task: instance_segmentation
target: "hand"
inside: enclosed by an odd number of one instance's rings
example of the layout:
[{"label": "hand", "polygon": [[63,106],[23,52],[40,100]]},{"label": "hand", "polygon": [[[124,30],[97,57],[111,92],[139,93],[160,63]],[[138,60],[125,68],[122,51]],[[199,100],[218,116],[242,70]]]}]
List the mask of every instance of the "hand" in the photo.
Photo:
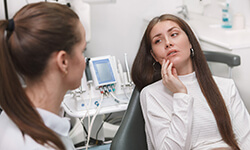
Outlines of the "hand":
[{"label": "hand", "polygon": [[171,92],[176,93],[186,93],[187,95],[187,90],[185,86],[179,79],[177,75],[177,72],[175,68],[174,69],[172,62],[171,64],[169,60],[166,61],[165,58],[162,63],[162,67],[161,71],[162,79],[164,86],[168,88]]},{"label": "hand", "polygon": [[233,150],[231,148],[223,147],[219,148],[215,148],[211,150]]}]

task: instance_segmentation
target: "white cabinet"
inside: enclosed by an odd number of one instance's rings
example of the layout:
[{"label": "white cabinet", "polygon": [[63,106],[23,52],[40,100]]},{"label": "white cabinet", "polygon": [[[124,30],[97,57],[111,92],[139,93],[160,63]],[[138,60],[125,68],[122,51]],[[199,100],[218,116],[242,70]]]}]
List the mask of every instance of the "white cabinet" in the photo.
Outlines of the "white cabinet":
[{"label": "white cabinet", "polygon": [[[239,91],[242,98],[249,112],[250,112],[250,28],[246,28],[245,30],[224,29],[220,27],[220,20],[197,15],[193,15],[190,21],[188,21],[190,25],[193,29],[197,35],[200,41],[201,46],[203,50],[207,50],[225,52],[239,55],[241,58],[241,65],[233,68],[232,72],[233,78]],[[216,64],[211,64],[211,69],[214,74],[220,76],[227,76],[227,66]]]}]

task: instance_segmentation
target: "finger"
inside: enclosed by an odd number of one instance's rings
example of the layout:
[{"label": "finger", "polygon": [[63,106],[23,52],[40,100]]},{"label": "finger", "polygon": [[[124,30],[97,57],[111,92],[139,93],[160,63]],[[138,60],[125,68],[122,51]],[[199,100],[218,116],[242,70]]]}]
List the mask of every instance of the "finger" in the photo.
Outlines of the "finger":
[{"label": "finger", "polygon": [[177,73],[176,68],[173,67],[172,70],[172,74],[175,76],[173,77],[178,77]]},{"label": "finger", "polygon": [[170,63],[168,67],[167,68],[167,74],[168,76],[172,75],[172,71],[173,63]]},{"label": "finger", "polygon": [[161,69],[161,73],[162,79],[164,75],[164,71],[163,70],[165,69],[163,69],[165,65],[165,59],[163,59]]},{"label": "finger", "polygon": [[169,61],[168,59],[167,62],[164,58],[162,65],[162,68],[161,71],[163,77],[166,73],[166,71]]},{"label": "finger", "polygon": [[167,73],[167,68],[169,64],[169,60],[165,61],[165,62],[162,69],[164,69],[162,71],[163,75],[166,75]]}]

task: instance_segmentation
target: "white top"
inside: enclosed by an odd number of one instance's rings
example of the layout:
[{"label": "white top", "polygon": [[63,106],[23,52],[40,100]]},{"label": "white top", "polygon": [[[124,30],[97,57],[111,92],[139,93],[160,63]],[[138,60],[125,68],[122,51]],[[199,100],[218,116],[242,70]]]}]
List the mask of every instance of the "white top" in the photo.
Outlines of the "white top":
[{"label": "white top", "polygon": [[[7,115],[4,111],[3,111],[0,116],[0,150],[45,150],[49,149],[51,150],[53,148],[43,146],[39,144],[35,141],[29,136],[26,133],[24,137],[23,138],[21,131]],[[75,150],[74,146],[71,140],[68,136],[70,125],[68,118],[62,118],[55,114],[42,109],[37,108],[37,109],[43,120],[46,126],[52,130],[57,134],[64,144],[67,150]]]},{"label": "white top", "polygon": [[[145,121],[145,129],[147,137],[148,149],[151,150],[187,150],[191,149],[196,150],[206,150],[221,147],[228,147],[228,145],[222,140],[213,114],[207,102],[200,89],[194,72],[188,75],[179,76],[179,78],[187,88],[189,94],[179,93],[172,94],[163,84],[161,80],[146,87],[141,91],[140,98],[142,110]],[[250,146],[250,117],[238,92],[232,79],[221,78],[219,77],[214,77],[215,80],[224,99],[230,115],[234,132],[238,141],[239,145],[242,150],[248,150]]]}]

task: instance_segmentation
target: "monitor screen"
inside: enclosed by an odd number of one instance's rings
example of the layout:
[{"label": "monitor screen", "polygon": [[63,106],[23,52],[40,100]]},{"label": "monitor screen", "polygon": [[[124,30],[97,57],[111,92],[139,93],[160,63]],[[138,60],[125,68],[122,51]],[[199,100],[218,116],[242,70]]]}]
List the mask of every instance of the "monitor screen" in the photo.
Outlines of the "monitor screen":
[{"label": "monitor screen", "polygon": [[109,84],[114,82],[115,80],[115,79],[111,65],[109,59],[101,59],[103,60],[99,60],[93,61],[93,64],[96,76],[99,84]]}]

